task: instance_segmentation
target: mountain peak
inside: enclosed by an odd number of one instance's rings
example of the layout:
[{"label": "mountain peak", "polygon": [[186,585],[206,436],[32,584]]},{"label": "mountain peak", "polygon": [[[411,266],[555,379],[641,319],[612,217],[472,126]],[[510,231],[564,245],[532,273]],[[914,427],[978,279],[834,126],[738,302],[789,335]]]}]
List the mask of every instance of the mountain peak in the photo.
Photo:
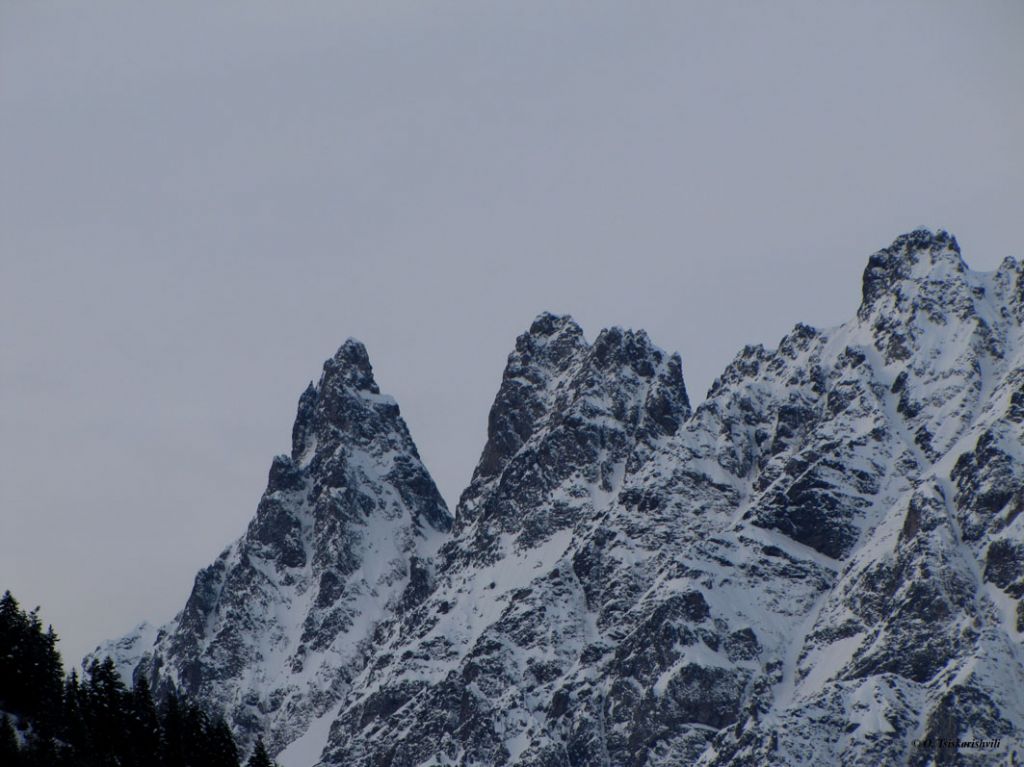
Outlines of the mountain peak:
[{"label": "mountain peak", "polygon": [[[284,765],[354,765],[499,764],[514,767],[593,765],[744,767],[762,764],[922,764],[935,753],[912,745],[919,737],[1011,739],[1023,723],[1021,642],[1024,637],[1024,441],[1022,413],[1024,269],[1010,258],[993,274],[968,270],[950,233],[918,229],[871,256],[864,274],[864,302],[856,319],[822,331],[799,323],[773,348],[746,346],[723,372],[696,413],[690,412],[679,357],[655,347],[645,332],[611,326],[589,343],[572,317],[542,312],[516,340],[489,415],[486,445],[453,521],[418,455],[393,399],[378,394],[366,350],[357,340],[346,341],[299,400],[292,458],[276,458],[255,519],[244,537],[199,575],[185,611],[152,639],[152,628],[108,646],[120,665],[183,687],[224,712],[246,743],[262,732]],[[987,752],[960,756],[988,764]]]},{"label": "mountain peak", "polygon": [[536,317],[528,331],[520,335],[516,341],[515,349],[509,357],[507,371],[516,368],[532,368],[537,376],[544,376],[563,369],[579,351],[587,346],[582,330],[570,315],[560,315],[544,312]]},{"label": "mountain peak", "polygon": [[198,575],[183,611],[159,631],[137,632],[128,644],[112,644],[123,669],[146,676],[157,692],[178,688],[195,697],[208,709],[223,714],[245,748],[260,734],[279,751],[344,694],[375,628],[390,607],[400,601],[413,573],[423,571],[439,539],[452,527],[451,515],[420,458],[395,401],[379,393],[364,344],[349,338],[325,364],[318,385],[309,384],[300,398],[292,435],[292,455],[273,459],[266,490],[245,533]]},{"label": "mountain peak", "polygon": [[337,382],[360,391],[367,391],[374,394],[378,394],[379,390],[373,376],[372,368],[366,348],[363,343],[353,338],[348,338],[332,357],[324,363],[324,382],[331,384]]},{"label": "mountain peak", "polygon": [[923,227],[895,238],[891,245],[877,252],[871,256],[863,274],[861,314],[868,312],[878,299],[892,292],[899,283],[909,280],[948,279],[955,275],[962,275],[966,270],[956,238],[945,230],[931,231]]},{"label": "mountain peak", "polygon": [[[658,440],[675,434],[691,412],[678,355],[670,355],[653,344],[645,332],[612,327],[601,331],[593,344],[587,344],[578,325],[569,318],[542,313],[528,332],[518,337],[489,416],[488,439],[470,485],[461,497],[456,527],[466,527],[484,514],[484,530],[510,532],[527,531],[519,543],[529,544],[536,530],[561,528],[595,514],[595,499],[612,492],[621,480],[627,464],[632,471],[644,461]],[[524,500],[555,491],[580,500],[560,504],[554,522],[543,511],[539,517],[519,511],[534,502]]]},{"label": "mountain peak", "polygon": [[651,342],[645,331],[625,330],[619,327],[612,327],[601,331],[592,347],[594,358],[604,367],[612,366],[629,367],[638,375],[644,378],[652,378],[655,374],[655,366],[665,358],[665,353]]},{"label": "mountain peak", "polygon": [[573,335],[583,335],[580,327],[570,315],[559,315],[546,311],[539,314],[532,323],[528,331],[529,335],[537,337],[548,337],[566,333]]}]

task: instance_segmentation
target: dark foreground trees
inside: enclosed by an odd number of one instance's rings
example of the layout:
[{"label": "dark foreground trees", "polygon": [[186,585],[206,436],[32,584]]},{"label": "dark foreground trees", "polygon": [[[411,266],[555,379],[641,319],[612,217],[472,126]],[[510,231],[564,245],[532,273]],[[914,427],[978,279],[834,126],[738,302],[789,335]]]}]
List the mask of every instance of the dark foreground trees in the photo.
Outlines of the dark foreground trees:
[{"label": "dark foreground trees", "polygon": [[145,679],[139,679],[131,690],[124,686],[111,659],[92,662],[80,680],[74,671],[65,678],[53,628],[44,631],[37,610],[25,613],[8,591],[0,599],[0,764],[4,767],[239,767],[239,757],[231,733],[223,720],[209,718],[201,709],[171,692],[157,705]]},{"label": "dark foreground trees", "polygon": [[259,738],[253,752],[246,764],[246,767],[274,767],[274,764],[267,753],[262,738]]}]

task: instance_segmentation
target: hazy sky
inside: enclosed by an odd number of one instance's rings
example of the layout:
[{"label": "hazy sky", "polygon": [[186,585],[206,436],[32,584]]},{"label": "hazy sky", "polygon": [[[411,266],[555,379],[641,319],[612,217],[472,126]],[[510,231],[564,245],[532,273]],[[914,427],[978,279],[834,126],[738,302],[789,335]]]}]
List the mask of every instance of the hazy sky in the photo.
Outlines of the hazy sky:
[{"label": "hazy sky", "polygon": [[745,342],[773,344],[798,321],[828,327],[854,315],[867,255],[918,225],[955,232],[972,267],[989,270],[1008,254],[1024,255],[1024,2],[429,2],[60,2],[0,0],[0,584],[56,625],[68,661],[144,619],[165,621],[183,606],[196,571],[243,531],[256,508],[273,454],[288,451],[296,398],[348,335],[366,342],[382,389],[396,397],[426,462],[452,506],[483,446],[487,412],[515,337],[542,310],[572,313],[591,339],[608,324],[647,329],[655,343],[680,353],[694,402]]}]

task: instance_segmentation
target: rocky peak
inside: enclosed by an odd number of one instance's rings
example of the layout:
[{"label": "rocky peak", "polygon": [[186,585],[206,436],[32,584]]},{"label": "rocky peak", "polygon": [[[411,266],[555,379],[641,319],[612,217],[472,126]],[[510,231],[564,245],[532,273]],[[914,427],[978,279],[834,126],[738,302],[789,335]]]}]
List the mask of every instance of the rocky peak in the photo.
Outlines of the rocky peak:
[{"label": "rocky peak", "polygon": [[962,260],[959,246],[955,238],[943,229],[933,233],[923,228],[897,237],[890,246],[871,255],[863,276],[861,313],[867,312],[878,299],[894,290],[902,281],[923,278],[941,272],[943,277],[953,273],[962,274],[966,268]]},{"label": "rocky peak", "polygon": [[[464,493],[456,516],[460,527],[472,522],[485,507],[489,518],[501,517],[503,529],[518,528],[522,522],[512,507],[525,497],[551,491],[555,486],[572,481],[578,489],[591,484],[607,491],[637,447],[675,433],[691,412],[678,355],[669,355],[652,344],[645,333],[615,328],[603,330],[592,345],[587,343],[578,325],[569,317],[543,314],[517,339],[489,417],[487,442],[469,488]],[[570,525],[573,515],[565,515],[563,522]]]},{"label": "rocky peak", "polygon": [[319,464],[335,461],[338,443],[357,444],[363,449],[379,454],[392,450],[405,452],[418,459],[418,453],[395,401],[390,396],[380,394],[364,345],[351,338],[325,364],[317,386],[310,385],[300,399],[293,434],[292,459],[301,462],[315,461]]},{"label": "rocky peak", "polygon": [[934,330],[948,325],[961,327],[964,333],[954,333],[957,343],[968,342],[968,336],[977,336],[969,343],[988,348],[986,352],[999,356],[998,339],[993,338],[993,307],[1004,302],[1007,297],[989,295],[997,287],[991,283],[992,275],[971,271],[963,261],[956,239],[944,231],[918,230],[897,238],[891,246],[872,255],[864,272],[863,299],[856,318],[872,333],[875,348],[883,354],[886,364],[903,364],[938,335]]},{"label": "rocky peak", "polygon": [[681,360],[678,354],[668,354],[654,345],[644,331],[633,331],[615,327],[601,331],[593,345],[587,367],[598,374],[607,376],[612,381],[628,378],[644,399],[635,412],[623,412],[618,416],[638,438],[650,442],[664,436],[672,436],[690,415],[691,409],[682,373]]},{"label": "rocky peak", "polygon": [[[364,348],[349,341],[300,398],[291,458],[278,457],[250,532],[199,575],[186,610],[153,640],[150,630],[112,646],[120,660],[146,653],[141,671],[172,678],[227,710],[237,733],[269,732],[275,749],[303,734],[324,764],[363,767],[494,764],[512,767],[843,764],[924,764],[938,755],[957,763],[996,763],[996,752],[920,749],[920,737],[1011,738],[1024,727],[1024,579],[1024,340],[1021,333],[1022,271],[1012,258],[991,275],[968,270],[951,235],[919,229],[869,258],[858,317],[821,331],[799,323],[774,349],[747,346],[716,381],[706,401],[691,415],[678,356],[664,353],[644,333],[611,327],[589,344],[572,318],[544,313],[515,341],[488,422],[487,444],[461,502],[453,535],[433,535],[452,524],[391,399],[378,393]],[[280,762],[305,767],[318,758],[288,749]]]},{"label": "rocky peak", "polygon": [[369,357],[364,344],[350,337],[329,360],[325,360],[319,384],[315,385],[311,382],[300,397],[292,433],[292,459],[299,462],[321,440],[325,438],[330,442],[329,427],[333,426],[344,434],[352,423],[351,412],[361,410],[379,396],[379,389],[374,379]]},{"label": "rocky peak", "polygon": [[754,377],[758,374],[761,368],[770,358],[770,354],[762,344],[748,345],[744,347],[713,382],[708,393],[709,400],[743,380]]},{"label": "rocky peak", "polygon": [[379,389],[373,377],[372,369],[367,351],[364,345],[356,339],[348,338],[334,355],[324,363],[324,371],[321,386],[341,386],[375,394],[379,394]]},{"label": "rocky peak", "polygon": [[581,328],[570,317],[543,313],[536,318],[528,331],[517,338],[514,351],[509,355],[500,388],[489,414],[488,423],[488,437],[474,476],[474,482],[498,475],[509,460],[534,432],[538,421],[549,408],[549,392],[553,381],[566,370],[587,347]]},{"label": "rocky peak", "polygon": [[554,360],[563,359],[584,343],[582,330],[570,315],[558,315],[548,312],[543,312],[535,318],[528,331],[517,338],[516,353],[522,353],[530,349],[545,348]]},{"label": "rocky peak", "polygon": [[422,464],[395,401],[379,392],[364,345],[350,338],[324,365],[318,384],[308,386],[300,397],[292,433],[292,453],[274,458],[265,491],[245,534],[198,574],[184,610],[155,635],[129,643],[133,653],[119,655],[125,675],[144,674],[156,690],[182,688],[211,710],[224,714],[244,746],[261,733],[275,750],[291,741],[340,697],[360,666],[377,623],[400,602],[414,572],[429,570],[429,560],[453,521],[431,477]]}]

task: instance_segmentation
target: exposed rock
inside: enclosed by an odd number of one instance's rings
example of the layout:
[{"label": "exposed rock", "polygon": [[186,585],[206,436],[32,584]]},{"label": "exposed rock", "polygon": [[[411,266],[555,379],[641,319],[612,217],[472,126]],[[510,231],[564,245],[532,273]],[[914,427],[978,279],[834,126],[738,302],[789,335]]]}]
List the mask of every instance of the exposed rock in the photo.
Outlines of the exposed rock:
[{"label": "exposed rock", "polygon": [[273,459],[266,489],[246,533],[196,576],[194,588],[182,612],[155,635],[132,642],[129,653],[108,645],[98,649],[98,655],[114,651],[124,676],[145,675],[154,689],[181,688],[214,712],[223,713],[245,747],[261,733],[275,752],[303,733],[311,721],[338,703],[370,651],[374,627],[397,605],[414,603],[429,591],[430,557],[452,525],[448,510],[420,459],[394,401],[378,392],[364,345],[350,339],[325,364],[321,380],[301,394],[293,432],[292,454]]},{"label": "exposed rock", "polygon": [[[337,710],[320,758],[330,766],[503,765],[555,767],[943,764],[1003,764],[1024,721],[1024,401],[1024,269],[1009,258],[991,275],[971,271],[949,233],[918,230],[869,258],[857,317],[840,327],[818,330],[799,324],[772,350],[746,346],[713,384],[704,403],[691,411],[678,357],[659,350],[642,332],[606,329],[590,344],[572,319],[544,313],[517,340],[489,416],[486,446],[451,523],[391,401],[378,395],[362,346],[346,344],[300,401],[291,457],[275,459],[266,495],[246,536],[200,575],[184,612],[152,640],[132,636],[110,647],[156,680],[170,680],[229,708],[240,732],[270,731],[279,747],[302,732],[314,714]],[[921,746],[927,739],[1001,740],[1000,748]],[[367,581],[368,563],[382,561],[367,541],[398,541]],[[281,612],[300,615],[302,630],[292,635],[275,623]]]}]

